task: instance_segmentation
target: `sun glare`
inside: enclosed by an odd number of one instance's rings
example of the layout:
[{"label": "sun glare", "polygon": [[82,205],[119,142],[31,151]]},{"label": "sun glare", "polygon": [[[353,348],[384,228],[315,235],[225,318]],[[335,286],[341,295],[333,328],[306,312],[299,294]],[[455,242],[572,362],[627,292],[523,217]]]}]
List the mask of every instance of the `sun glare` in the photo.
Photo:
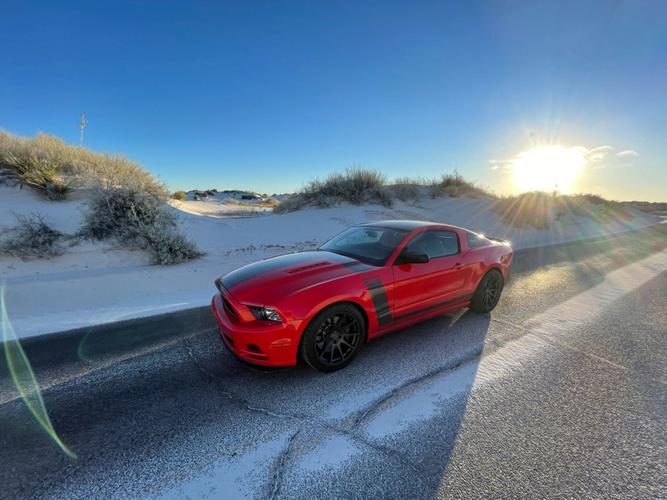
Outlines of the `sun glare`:
[{"label": "sun glare", "polygon": [[516,189],[522,192],[538,190],[543,191],[551,191],[556,190],[563,193],[572,193],[573,186],[582,168],[587,163],[586,149],[577,147],[568,148],[558,145],[538,147],[522,152],[510,161]]}]

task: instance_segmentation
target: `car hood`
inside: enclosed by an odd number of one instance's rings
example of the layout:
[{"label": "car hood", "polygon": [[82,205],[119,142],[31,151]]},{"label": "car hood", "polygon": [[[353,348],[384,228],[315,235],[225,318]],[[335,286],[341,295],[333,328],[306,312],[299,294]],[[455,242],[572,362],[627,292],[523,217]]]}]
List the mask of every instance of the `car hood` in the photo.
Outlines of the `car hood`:
[{"label": "car hood", "polygon": [[284,297],[300,290],[344,276],[361,272],[373,267],[351,258],[326,251],[319,251],[307,251],[283,255],[256,262],[237,269],[223,276],[221,282],[225,289],[229,291],[236,300],[245,303],[261,305],[269,305]]}]

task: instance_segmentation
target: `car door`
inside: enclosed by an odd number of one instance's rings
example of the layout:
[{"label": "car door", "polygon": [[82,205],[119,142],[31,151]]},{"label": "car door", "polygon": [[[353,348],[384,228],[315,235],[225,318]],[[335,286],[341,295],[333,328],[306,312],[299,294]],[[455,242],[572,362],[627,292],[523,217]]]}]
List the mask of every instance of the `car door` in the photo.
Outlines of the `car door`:
[{"label": "car door", "polygon": [[407,253],[416,254],[426,254],[429,258],[429,262],[417,264],[400,262],[400,255],[393,267],[394,289],[394,316],[396,320],[406,318],[456,299],[462,292],[464,285],[464,280],[460,268],[460,242],[456,232],[448,230],[426,230],[414,236],[404,249],[401,255]]}]

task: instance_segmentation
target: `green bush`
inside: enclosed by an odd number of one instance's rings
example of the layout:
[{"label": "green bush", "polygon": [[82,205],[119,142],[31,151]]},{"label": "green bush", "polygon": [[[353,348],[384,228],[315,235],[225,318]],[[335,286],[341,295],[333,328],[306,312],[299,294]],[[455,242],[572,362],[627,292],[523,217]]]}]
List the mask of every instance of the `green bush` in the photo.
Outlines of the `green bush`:
[{"label": "green bush", "polygon": [[177,200],[181,201],[185,201],[187,198],[187,193],[184,191],[177,191],[173,193],[172,197]]}]

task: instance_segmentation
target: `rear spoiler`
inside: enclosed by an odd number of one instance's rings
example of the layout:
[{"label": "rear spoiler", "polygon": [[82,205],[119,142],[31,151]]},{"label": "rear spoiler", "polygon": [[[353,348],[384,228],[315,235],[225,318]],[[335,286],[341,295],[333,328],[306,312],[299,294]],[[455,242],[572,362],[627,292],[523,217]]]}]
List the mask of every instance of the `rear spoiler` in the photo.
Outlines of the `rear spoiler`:
[{"label": "rear spoiler", "polygon": [[486,238],[494,242],[495,242],[507,245],[509,246],[510,244],[511,243],[507,240],[493,237],[487,236],[485,234],[485,238]]}]

